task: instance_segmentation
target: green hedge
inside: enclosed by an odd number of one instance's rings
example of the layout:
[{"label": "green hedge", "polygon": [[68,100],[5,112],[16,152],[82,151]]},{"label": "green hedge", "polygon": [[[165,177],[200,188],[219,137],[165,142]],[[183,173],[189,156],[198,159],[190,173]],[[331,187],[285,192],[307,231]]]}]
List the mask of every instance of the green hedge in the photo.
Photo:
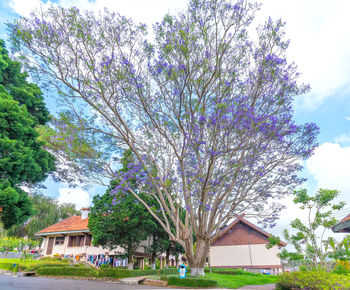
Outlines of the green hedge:
[{"label": "green hedge", "polygon": [[71,276],[88,277],[92,277],[96,275],[95,272],[98,271],[92,268],[72,267],[63,267],[59,266],[61,267],[50,267],[38,268],[36,271],[38,275],[51,276]]},{"label": "green hedge", "polygon": [[179,273],[177,268],[164,268],[159,270],[158,270],[160,275],[166,275],[177,274]]},{"label": "green hedge", "polygon": [[260,275],[260,274],[247,271],[239,268],[237,269],[214,268],[208,269],[210,268],[205,268],[205,272],[208,273],[212,273],[228,275],[240,275],[255,276]]},{"label": "green hedge", "polygon": [[314,290],[323,289],[350,289],[350,280],[347,276],[335,274],[334,273],[311,271],[297,271],[299,272],[285,273],[280,277],[280,281],[276,285],[276,290],[289,290],[293,288],[302,289],[310,289]]},{"label": "green hedge", "polygon": [[158,275],[158,270],[133,270],[115,269],[111,269],[107,268],[99,270],[92,268],[74,267],[60,266],[62,265],[56,266],[48,266],[44,267],[37,267],[36,271],[38,275],[53,276],[73,276],[88,277],[86,276],[95,277],[106,277],[118,279],[121,278],[141,276],[154,275]]},{"label": "green hedge", "polygon": [[96,277],[107,277],[119,279],[120,278],[132,277],[143,276],[152,275],[156,275],[158,274],[158,270],[132,270],[118,269],[114,269],[104,268],[106,269],[97,270],[96,273]]},{"label": "green hedge", "polygon": [[160,280],[164,280],[168,281],[168,285],[171,286],[175,286],[194,287],[216,287],[217,285],[217,281],[215,280],[206,279],[198,278],[181,278],[174,276],[168,276],[162,275]]},{"label": "green hedge", "polygon": [[68,267],[68,265],[63,263],[53,263],[47,262],[49,263],[40,263],[33,265],[32,265],[25,270],[30,271],[35,271],[39,269],[39,268],[56,267]]}]

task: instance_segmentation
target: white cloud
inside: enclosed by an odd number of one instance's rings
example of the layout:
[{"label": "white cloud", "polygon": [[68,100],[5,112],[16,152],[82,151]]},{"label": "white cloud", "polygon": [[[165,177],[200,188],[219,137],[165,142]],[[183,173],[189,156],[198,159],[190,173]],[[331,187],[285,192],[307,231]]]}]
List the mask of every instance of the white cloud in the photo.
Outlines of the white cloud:
[{"label": "white cloud", "polygon": [[340,135],[335,137],[334,140],[337,143],[346,143],[350,142],[350,134],[342,134]]},{"label": "white cloud", "polygon": [[[68,8],[69,7],[76,7],[83,10],[99,11],[103,11],[106,6],[108,10],[117,12],[128,17],[132,17],[137,22],[141,22],[150,25],[161,20],[164,15],[170,11],[174,12],[182,10],[186,8],[187,2],[186,0],[171,1],[155,0],[151,0],[145,1],[141,0],[123,1],[119,0],[115,1],[103,0],[97,0],[93,2],[86,0],[59,0],[58,5]],[[11,0],[9,5],[16,13],[22,16],[28,16],[31,11],[42,6],[44,8],[54,4],[49,1],[44,4],[39,0]]]},{"label": "white cloud", "polygon": [[350,1],[342,0],[335,0],[331,2],[324,0],[290,0],[286,1],[274,0],[263,0],[263,11],[264,15],[270,15],[273,17],[279,17],[287,22],[287,37],[291,39],[289,55],[290,59],[296,62],[302,75],[303,80],[310,83],[312,89],[311,93],[299,100],[303,107],[314,109],[324,101],[325,99],[344,87],[349,87],[350,71],[350,29],[350,19],[347,14],[350,9]]},{"label": "white cloud", "polygon": [[[262,22],[267,16],[271,16],[275,19],[281,18],[287,22],[287,37],[291,39],[289,55],[290,60],[296,62],[302,75],[302,80],[311,84],[312,93],[299,98],[297,103],[308,109],[313,109],[322,104],[325,99],[341,89],[349,88],[350,70],[350,25],[350,18],[347,13],[350,9],[350,0],[333,0],[330,5],[329,0],[310,0],[306,1],[300,0],[264,0],[261,12],[257,13],[258,21]],[[173,13],[185,9],[188,1],[184,0],[173,1],[169,0],[150,0],[146,1],[140,0],[121,1],[97,0],[93,2],[86,0],[58,0],[59,5],[66,7],[76,6],[80,9],[97,11],[102,10],[107,6],[110,11],[115,11],[132,18],[138,22],[143,22],[149,25],[160,20],[169,10]],[[42,4],[44,8],[53,3],[49,1],[44,4],[39,0],[10,0],[9,5],[19,15],[28,16],[31,10],[37,8]]]},{"label": "white cloud", "polygon": [[[346,201],[347,203],[344,209],[334,215],[335,218],[339,220],[350,213],[350,184],[349,180],[350,172],[350,147],[342,147],[338,144],[334,143],[323,143],[315,150],[315,154],[308,159],[305,163],[305,167],[317,182],[317,189],[335,189],[340,191],[339,197],[337,201]],[[293,219],[300,218],[305,223],[307,223],[307,210],[301,210],[293,201],[293,195],[285,198],[282,202],[287,208],[282,211],[276,227],[266,230],[278,236],[282,237],[283,229],[291,230],[290,223]],[[332,236],[339,240],[343,238],[344,234],[335,234],[331,231],[327,231],[324,236],[325,240],[328,236]],[[309,195],[313,195],[315,192],[311,191],[307,187]],[[320,236],[322,234],[319,230],[316,235]]]},{"label": "white cloud", "polygon": [[345,118],[346,120],[350,121],[350,116],[346,116]]},{"label": "white cloud", "polygon": [[350,147],[342,147],[338,144],[334,143],[324,143],[316,149],[314,156],[313,154],[306,163],[306,167],[317,182],[318,188],[336,189],[341,192],[340,199],[345,200],[350,206],[350,184],[349,180],[350,168]]},{"label": "white cloud", "polygon": [[89,193],[81,189],[77,188],[59,188],[59,195],[57,199],[59,203],[70,203],[75,204],[76,208],[76,209],[80,210],[81,208],[90,206],[91,200]]}]

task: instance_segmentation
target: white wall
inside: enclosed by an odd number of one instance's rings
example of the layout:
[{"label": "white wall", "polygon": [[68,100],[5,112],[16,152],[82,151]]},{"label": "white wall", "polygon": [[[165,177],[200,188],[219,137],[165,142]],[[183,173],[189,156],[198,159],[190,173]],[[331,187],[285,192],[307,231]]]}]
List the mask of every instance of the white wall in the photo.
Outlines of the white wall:
[{"label": "white wall", "polygon": [[[101,247],[89,246],[80,246],[68,247],[68,240],[69,236],[65,236],[65,240],[63,245],[55,245],[55,241],[54,240],[53,248],[51,256],[56,255],[54,254],[65,255],[76,255],[84,253],[87,255],[93,255],[104,254],[109,251],[109,255],[113,255],[123,253],[125,252],[122,248],[118,247],[115,249],[111,251],[107,249]],[[43,255],[46,256],[47,247],[48,245],[48,241],[49,237],[48,237],[46,237],[43,242],[44,252],[43,250]],[[140,247],[138,250],[142,252],[144,252],[143,248]],[[55,236],[50,236],[50,237],[54,237]]]},{"label": "white wall", "polygon": [[251,267],[251,265],[256,266],[273,266],[271,265],[280,266],[281,264],[280,260],[277,256],[279,250],[277,246],[276,246],[271,249],[266,249],[265,244],[255,244],[251,245],[245,245],[223,246],[214,246],[210,247],[210,265],[213,267],[233,267],[242,266]]}]

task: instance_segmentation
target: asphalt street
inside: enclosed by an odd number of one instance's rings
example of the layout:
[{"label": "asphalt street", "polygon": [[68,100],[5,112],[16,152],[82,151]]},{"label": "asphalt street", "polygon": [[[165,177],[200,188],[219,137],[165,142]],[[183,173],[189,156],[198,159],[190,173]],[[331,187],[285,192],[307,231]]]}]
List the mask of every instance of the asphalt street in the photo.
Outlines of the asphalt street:
[{"label": "asphalt street", "polygon": [[24,290],[28,289],[39,290],[53,290],[51,289],[60,290],[112,290],[151,289],[165,289],[169,290],[169,288],[163,288],[147,286],[142,285],[138,286],[122,284],[118,282],[106,282],[86,280],[64,279],[45,278],[37,277],[27,277],[19,276],[19,277],[8,275],[0,275],[0,290]]},{"label": "asphalt street", "polygon": [[[147,289],[170,290],[184,290],[184,288],[180,289],[172,288],[165,288],[155,287],[140,285],[131,285],[121,284],[120,282],[83,280],[69,279],[41,278],[43,277],[28,277],[20,276],[4,275],[0,274],[0,290],[25,290],[29,289],[38,290],[90,290],[138,290]],[[252,285],[243,287],[237,289],[246,290],[275,290],[275,284],[269,284],[267,285]],[[211,290],[222,290],[225,288],[215,289],[212,288]]]}]

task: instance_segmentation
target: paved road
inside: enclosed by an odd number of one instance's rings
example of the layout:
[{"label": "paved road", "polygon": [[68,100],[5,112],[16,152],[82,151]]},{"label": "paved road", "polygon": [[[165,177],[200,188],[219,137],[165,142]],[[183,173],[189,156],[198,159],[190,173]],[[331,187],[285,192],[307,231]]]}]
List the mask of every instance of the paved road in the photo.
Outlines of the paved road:
[{"label": "paved road", "polygon": [[[119,282],[107,282],[87,280],[65,279],[46,278],[36,277],[26,277],[20,276],[18,277],[10,275],[0,275],[0,290],[53,290],[51,289],[60,290],[139,290],[144,289],[173,290],[177,290],[174,288],[166,288],[154,287],[142,285],[130,285],[122,284]],[[246,286],[237,289],[248,290],[271,290],[275,289],[275,284],[267,284],[269,285],[250,286]],[[213,290],[219,290],[217,289],[210,289]],[[224,288],[218,289],[223,290]],[[184,288],[180,289],[183,290]]]},{"label": "paved road", "polygon": [[142,285],[138,286],[134,286],[118,283],[120,282],[106,282],[86,280],[64,279],[45,278],[37,277],[16,277],[9,275],[0,275],[0,289],[3,290],[50,290],[54,289],[57,290],[122,290],[160,289],[165,289],[169,290],[169,288],[164,288],[145,286]]}]

